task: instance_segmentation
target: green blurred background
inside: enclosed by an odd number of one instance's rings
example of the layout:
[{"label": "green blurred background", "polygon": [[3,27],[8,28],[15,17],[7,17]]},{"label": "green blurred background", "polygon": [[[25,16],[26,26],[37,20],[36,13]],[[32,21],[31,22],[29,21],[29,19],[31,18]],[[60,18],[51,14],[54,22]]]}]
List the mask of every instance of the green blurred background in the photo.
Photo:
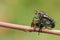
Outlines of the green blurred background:
[{"label": "green blurred background", "polygon": [[[53,29],[60,29],[60,17],[59,19],[60,15],[60,0],[0,0],[0,21],[8,22],[16,24],[25,25],[26,25],[30,26],[32,19],[34,15],[34,11],[35,9],[39,9],[44,11],[48,13],[47,14],[53,18],[54,18],[54,19],[56,22],[56,27]],[[11,29],[0,27],[0,40],[60,40],[60,36],[56,35],[49,34],[43,33],[42,32],[39,36],[37,32],[30,32],[32,33],[28,32],[24,32],[20,30]]]}]

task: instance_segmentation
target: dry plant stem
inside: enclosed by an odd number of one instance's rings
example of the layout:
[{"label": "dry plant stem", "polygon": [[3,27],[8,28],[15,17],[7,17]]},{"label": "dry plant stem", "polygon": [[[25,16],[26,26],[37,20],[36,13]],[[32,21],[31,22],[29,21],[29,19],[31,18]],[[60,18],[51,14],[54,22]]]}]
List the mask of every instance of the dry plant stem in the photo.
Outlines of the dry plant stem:
[{"label": "dry plant stem", "polygon": [[[32,32],[38,32],[39,31],[39,27],[38,29],[37,27],[35,31],[33,30],[35,29],[29,26],[26,26],[15,24],[3,22],[0,22],[0,27],[3,27],[15,29],[26,31]],[[51,34],[60,35],[60,30],[52,30],[46,29],[42,29],[42,33],[47,33]]]}]

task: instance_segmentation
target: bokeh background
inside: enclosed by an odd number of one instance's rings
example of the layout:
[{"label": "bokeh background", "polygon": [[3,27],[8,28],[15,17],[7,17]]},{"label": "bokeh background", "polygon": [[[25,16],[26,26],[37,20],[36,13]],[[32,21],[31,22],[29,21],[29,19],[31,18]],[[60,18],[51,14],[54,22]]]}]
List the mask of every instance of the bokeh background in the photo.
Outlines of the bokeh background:
[{"label": "bokeh background", "polygon": [[[56,24],[56,27],[53,29],[57,29],[60,30],[60,0],[0,0],[0,21],[8,22],[16,24],[25,25],[26,25],[30,26],[32,19],[34,15],[34,11],[35,9],[39,9],[44,11],[55,20]],[[30,32],[32,33],[28,32],[24,32],[20,30],[11,29],[7,28],[0,27],[0,40],[60,40],[60,36],[56,35],[48,34],[44,33],[40,33],[40,34],[39,36],[37,32]]]}]

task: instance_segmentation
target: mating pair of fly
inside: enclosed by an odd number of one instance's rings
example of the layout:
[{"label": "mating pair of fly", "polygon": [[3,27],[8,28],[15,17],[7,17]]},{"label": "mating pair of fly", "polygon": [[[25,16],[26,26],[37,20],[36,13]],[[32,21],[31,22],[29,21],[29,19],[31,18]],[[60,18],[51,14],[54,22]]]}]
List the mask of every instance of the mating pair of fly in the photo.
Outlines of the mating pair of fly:
[{"label": "mating pair of fly", "polygon": [[42,28],[51,29],[55,27],[55,23],[54,19],[53,19],[44,12],[40,10],[35,10],[35,16],[33,18],[31,25],[31,27],[34,27],[34,31],[37,29],[35,28],[39,28],[39,32],[42,32]]}]

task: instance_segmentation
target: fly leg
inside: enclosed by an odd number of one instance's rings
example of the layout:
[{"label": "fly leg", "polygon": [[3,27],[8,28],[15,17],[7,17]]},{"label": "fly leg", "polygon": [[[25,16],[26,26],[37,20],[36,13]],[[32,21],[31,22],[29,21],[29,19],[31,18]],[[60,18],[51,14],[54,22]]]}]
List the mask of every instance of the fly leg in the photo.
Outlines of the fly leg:
[{"label": "fly leg", "polygon": [[36,30],[36,26],[34,22],[32,22],[31,24],[31,28],[32,26],[34,28],[34,32]]},{"label": "fly leg", "polygon": [[34,31],[36,31],[36,26],[34,26]]},{"label": "fly leg", "polygon": [[43,25],[41,24],[39,24],[39,29],[38,34],[39,36],[40,32],[42,32]]}]

